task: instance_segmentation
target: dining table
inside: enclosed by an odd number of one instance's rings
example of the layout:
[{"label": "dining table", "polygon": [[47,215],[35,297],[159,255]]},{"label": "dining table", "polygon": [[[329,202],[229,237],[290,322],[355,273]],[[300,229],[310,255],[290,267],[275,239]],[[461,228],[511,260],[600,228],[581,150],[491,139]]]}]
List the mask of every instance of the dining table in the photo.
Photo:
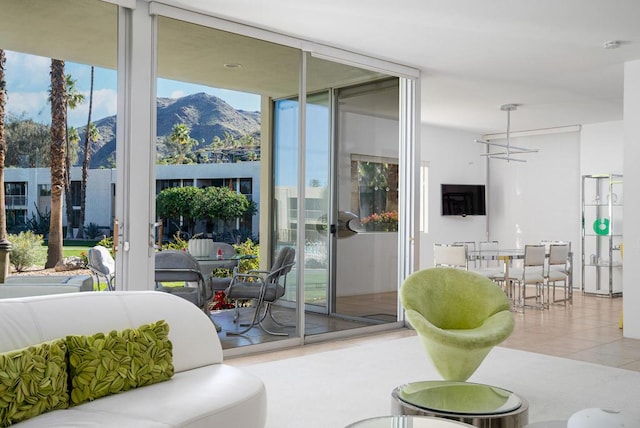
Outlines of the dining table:
[{"label": "dining table", "polygon": [[213,276],[213,272],[219,268],[232,270],[243,260],[256,259],[257,255],[247,254],[242,255],[238,254],[235,254],[231,256],[221,256],[215,255],[195,258],[199,265],[202,275],[209,283],[212,289],[215,291],[225,290],[231,281],[232,276],[224,277],[217,277]]},{"label": "dining table", "polygon": [[[482,263],[483,261],[498,260],[503,263],[503,267],[505,286],[505,290],[508,296],[516,306],[524,303],[520,301],[520,296],[516,296],[513,291],[513,282],[519,278],[511,278],[510,271],[515,261],[524,259],[525,251],[523,248],[506,248],[504,249],[493,249],[485,251],[476,250],[468,252],[469,261],[473,261]],[[573,282],[573,264],[571,261],[574,253],[569,252],[569,256],[568,285],[568,299],[570,302],[572,298]],[[545,256],[549,257],[548,249]]]}]

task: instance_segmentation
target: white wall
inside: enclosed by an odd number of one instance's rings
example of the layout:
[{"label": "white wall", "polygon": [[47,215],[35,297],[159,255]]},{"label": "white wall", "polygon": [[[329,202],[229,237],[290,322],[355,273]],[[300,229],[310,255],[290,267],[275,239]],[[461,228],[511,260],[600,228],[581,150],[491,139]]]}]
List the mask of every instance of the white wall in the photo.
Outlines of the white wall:
[{"label": "white wall", "polygon": [[580,134],[576,132],[548,134],[516,138],[511,138],[511,145],[527,148],[537,148],[540,152],[517,156],[527,160],[527,163],[511,162],[494,159],[490,161],[489,174],[490,195],[489,199],[490,215],[489,227],[491,240],[498,240],[503,248],[524,248],[524,245],[537,243],[541,240],[554,240],[571,241],[574,253],[580,241],[580,161]]},{"label": "white wall", "polygon": [[[624,121],[613,121],[582,126],[581,134],[581,175],[604,174],[623,174]],[[600,274],[600,287],[598,291],[595,271],[595,267],[586,265],[584,278],[581,282],[581,259],[576,259],[577,263],[574,278],[574,283],[578,288],[582,283],[586,292],[609,292],[608,284],[609,280],[608,269],[599,268]],[[588,260],[591,254],[597,254],[596,244],[598,239],[602,245],[609,238],[598,238],[586,236],[584,248],[585,259]],[[614,207],[611,219],[613,229],[615,234],[623,233],[623,212],[621,207]],[[623,291],[623,272],[621,268],[613,267],[612,286],[614,292]],[[585,207],[585,228],[588,233],[597,212],[595,207]],[[593,202],[595,187],[594,180],[587,180],[585,191],[585,203]],[[616,186],[617,190],[613,191],[624,204],[623,186]],[[613,245],[616,246],[621,242],[620,238],[613,237]],[[619,261],[619,254],[614,251],[613,258]],[[602,250],[603,257],[608,258],[606,250]],[[576,247],[578,254],[582,253],[581,247]],[[607,201],[603,197],[603,203]]]},{"label": "white wall", "polygon": [[370,233],[359,233],[351,237],[339,240],[337,280],[337,288],[336,292],[338,297],[395,291],[398,286],[398,234],[386,232],[374,232]]},{"label": "white wall", "polygon": [[605,173],[622,173],[623,167],[624,121],[613,121],[587,125],[583,125],[580,134],[580,149],[581,175]]},{"label": "white wall", "polygon": [[640,198],[628,196],[640,194],[640,169],[637,164],[640,157],[640,105],[640,61],[634,61],[625,64],[624,92],[624,183],[627,196],[624,202],[624,216],[627,220],[624,231],[624,264],[623,277],[624,299],[624,337],[640,339],[640,312],[637,307],[640,302],[640,288],[637,283],[640,276],[640,224],[637,220],[640,216]]},{"label": "white wall", "polygon": [[433,266],[433,243],[451,243],[457,241],[478,241],[485,240],[487,216],[472,216],[462,217],[441,215],[441,184],[486,184],[486,160],[479,155],[484,152],[484,146],[473,141],[480,137],[476,134],[463,131],[426,125],[422,125],[421,132],[421,161],[429,163],[428,192],[428,233],[420,232],[420,249],[419,260],[421,269]]},{"label": "white wall", "polygon": [[441,217],[440,184],[446,182],[485,183],[485,162],[480,156],[485,147],[472,141],[479,136],[462,131],[422,125],[422,160],[429,162],[429,232],[420,234],[420,268],[433,266],[433,242],[478,241],[485,239],[485,218],[488,222],[489,238],[499,240],[504,248],[523,248],[524,244],[547,240],[567,240],[572,242],[575,287],[581,283],[581,175],[603,172],[622,173],[622,160],[623,122],[617,121],[583,126],[580,132],[561,133],[512,138],[513,145],[540,149],[538,153],[526,155],[527,163],[492,160],[487,183],[487,217]]},{"label": "white wall", "polygon": [[[361,233],[348,238],[337,239],[337,264],[336,279],[338,296],[344,296],[393,291],[397,290],[398,284],[398,248],[397,233],[383,232]],[[351,211],[352,186],[351,177],[351,154],[360,154],[398,159],[398,121],[367,115],[346,112],[342,112],[340,118],[340,142],[337,155],[338,209],[342,211]]]}]

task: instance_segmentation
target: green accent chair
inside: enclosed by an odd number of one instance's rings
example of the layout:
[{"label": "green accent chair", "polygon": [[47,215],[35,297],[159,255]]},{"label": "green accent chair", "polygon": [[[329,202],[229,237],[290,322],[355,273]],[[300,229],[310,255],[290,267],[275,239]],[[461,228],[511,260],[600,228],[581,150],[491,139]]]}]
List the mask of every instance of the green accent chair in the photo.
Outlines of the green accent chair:
[{"label": "green accent chair", "polygon": [[409,276],[404,282],[401,289],[401,301],[406,311],[406,316],[409,322],[416,330],[426,351],[438,372],[445,380],[466,381],[476,370],[493,347],[502,342],[513,332],[514,322],[509,301],[504,293],[494,282],[479,274],[459,269],[438,267],[418,271]]}]

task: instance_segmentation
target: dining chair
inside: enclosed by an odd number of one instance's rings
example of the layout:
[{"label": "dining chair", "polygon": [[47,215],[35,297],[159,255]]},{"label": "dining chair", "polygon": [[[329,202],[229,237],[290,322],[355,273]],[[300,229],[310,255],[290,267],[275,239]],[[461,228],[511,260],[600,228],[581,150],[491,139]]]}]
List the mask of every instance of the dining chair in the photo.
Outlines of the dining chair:
[{"label": "dining chair", "polygon": [[[526,301],[529,298],[535,298],[537,303],[534,307],[539,309],[543,309],[549,305],[544,300],[545,270],[545,264],[546,252],[545,245],[531,245],[525,245],[523,264],[522,269],[512,269],[510,275],[510,280],[512,279],[520,286],[520,303],[523,308],[527,306]],[[526,293],[528,285],[535,285],[535,296],[527,296]]]},{"label": "dining chair", "polygon": [[[566,307],[566,301],[571,301],[571,291],[569,288],[570,263],[569,259],[570,249],[570,244],[549,244],[549,254],[545,276],[547,287],[547,298],[550,303],[556,303],[563,302]],[[562,282],[563,292],[563,298],[556,300],[556,282]],[[550,285],[553,289],[553,293],[551,297],[549,291]]]},{"label": "dining chair", "polygon": [[499,241],[495,240],[491,241],[480,241],[478,244],[480,265],[487,268],[500,267],[500,262],[497,257],[499,250]]},{"label": "dining chair", "polygon": [[466,245],[447,244],[435,243],[433,248],[434,250],[434,267],[450,267],[467,270],[468,266],[468,254]]},{"label": "dining chair", "polygon": [[493,240],[495,241],[480,241],[478,244],[479,251],[478,252],[478,266],[479,268],[478,272],[491,279],[495,282],[504,287],[506,287],[505,279],[504,266],[500,259],[498,258],[499,252],[499,241]]},{"label": "dining chair", "polygon": [[[212,252],[213,256],[217,260],[208,261],[207,264],[211,266],[211,271],[207,273],[208,279],[214,291],[225,291],[231,282],[233,271],[239,266],[240,259],[235,257],[237,253],[236,249],[230,244],[223,242],[213,242]],[[229,272],[228,276],[220,276],[216,275],[217,269],[223,269]]]},{"label": "dining chair", "polygon": [[477,259],[476,249],[476,245],[475,241],[457,241],[452,244],[457,245],[464,245],[467,250],[467,261],[468,259],[467,268],[477,268],[476,258]]}]

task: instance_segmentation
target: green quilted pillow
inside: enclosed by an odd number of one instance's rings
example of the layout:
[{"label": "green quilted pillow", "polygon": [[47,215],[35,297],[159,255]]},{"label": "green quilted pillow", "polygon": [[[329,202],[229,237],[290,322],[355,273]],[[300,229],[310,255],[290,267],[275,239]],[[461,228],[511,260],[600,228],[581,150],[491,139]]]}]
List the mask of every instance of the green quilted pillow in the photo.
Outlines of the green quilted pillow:
[{"label": "green quilted pillow", "polygon": [[108,334],[100,333],[88,336],[67,336],[67,344],[69,351],[69,371],[71,390],[71,403],[75,405],[111,394],[122,392],[139,386],[143,386],[170,379],[174,373],[172,358],[172,343],[168,340],[169,326],[165,321],[161,320],[154,323],[120,331],[112,331]]},{"label": "green quilted pillow", "polygon": [[69,407],[69,396],[67,390],[66,346],[64,339],[56,340],[0,354],[0,426],[5,427],[55,409],[63,409]]}]

